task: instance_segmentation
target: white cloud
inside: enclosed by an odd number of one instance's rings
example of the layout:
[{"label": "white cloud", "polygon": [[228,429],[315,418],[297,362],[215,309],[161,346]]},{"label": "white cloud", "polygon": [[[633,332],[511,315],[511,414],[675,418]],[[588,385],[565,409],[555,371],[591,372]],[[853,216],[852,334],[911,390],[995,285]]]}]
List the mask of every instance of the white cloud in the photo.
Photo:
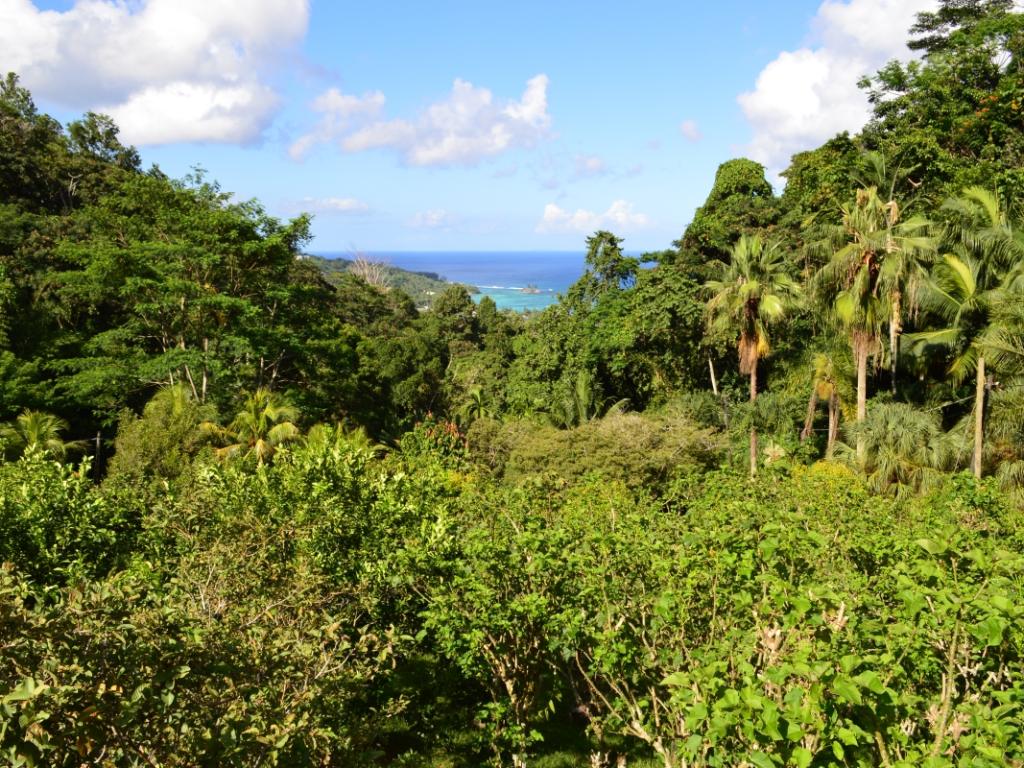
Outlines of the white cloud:
[{"label": "white cloud", "polygon": [[535,230],[540,233],[563,232],[590,232],[600,229],[612,229],[623,231],[645,228],[650,224],[650,218],[645,214],[634,212],[632,203],[622,200],[615,200],[604,214],[582,209],[570,212],[553,203],[547,204]]},{"label": "white cloud", "polygon": [[418,212],[407,222],[407,226],[411,228],[422,229],[439,229],[448,228],[457,222],[457,217],[453,214],[443,209],[432,209],[422,212]]},{"label": "white cloud", "polygon": [[608,171],[607,165],[603,159],[596,155],[591,155],[577,154],[574,159],[574,170],[572,180],[578,180],[605,175]]},{"label": "white cloud", "polygon": [[905,42],[917,12],[935,8],[938,0],[826,0],[820,5],[812,24],[819,45],[781,53],[762,70],[752,91],[740,94],[738,101],[753,130],[753,140],[745,150],[752,157],[776,171],[784,167],[793,153],[812,148],[840,131],[858,131],[870,116],[866,95],[856,86],[860,77],[873,73],[893,57],[909,57]]},{"label": "white cloud", "polygon": [[320,121],[312,131],[302,136],[290,146],[289,153],[293,159],[300,160],[313,148],[318,144],[332,141],[338,136],[349,130],[355,121],[376,118],[383,109],[386,99],[380,91],[369,92],[360,97],[342,94],[337,88],[331,88],[320,95],[313,102],[310,108],[321,114]]},{"label": "white cloud", "polygon": [[687,140],[691,142],[699,142],[702,138],[702,134],[697,123],[691,119],[686,119],[680,124],[679,129],[682,136]]},{"label": "white cloud", "polygon": [[340,214],[361,214],[369,212],[370,208],[368,204],[358,199],[349,197],[343,198],[337,197],[312,198],[308,197],[303,199],[300,207],[314,212]]},{"label": "white cloud", "polygon": [[397,151],[409,166],[474,166],[482,160],[516,148],[531,147],[547,136],[550,125],[546,95],[548,79],[544,74],[529,80],[520,100],[497,101],[489,90],[457,78],[448,97],[429,106],[413,119],[378,119],[384,104],[384,96],[378,92],[358,97],[346,96],[334,89],[319,97],[312,108],[322,115],[316,126],[293,144],[290,151],[293,157],[302,158],[317,144],[335,143],[345,152],[359,152],[374,149],[391,149]]},{"label": "white cloud", "polygon": [[309,0],[140,0],[77,0],[68,11],[40,11],[30,0],[0,0],[0,70],[18,72],[24,84],[38,96],[73,109],[90,109],[111,114],[121,125],[123,138],[130,143],[156,144],[186,141],[250,142],[258,139],[276,113],[280,100],[263,78],[305,34],[309,15]]}]

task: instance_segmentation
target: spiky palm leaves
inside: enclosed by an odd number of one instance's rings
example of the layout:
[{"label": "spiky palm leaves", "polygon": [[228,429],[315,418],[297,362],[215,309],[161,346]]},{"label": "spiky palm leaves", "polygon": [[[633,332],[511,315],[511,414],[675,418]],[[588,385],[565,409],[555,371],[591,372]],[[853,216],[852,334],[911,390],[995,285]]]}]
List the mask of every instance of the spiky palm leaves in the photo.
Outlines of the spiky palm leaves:
[{"label": "spiky palm leaves", "polygon": [[817,294],[830,298],[833,317],[849,336],[855,359],[857,375],[857,420],[862,421],[866,415],[868,357],[878,346],[883,326],[888,322],[891,358],[897,354],[906,294],[913,294],[927,258],[934,248],[934,242],[928,234],[929,221],[919,216],[902,221],[900,207],[895,200],[882,198],[875,186],[858,190],[854,205],[843,207],[842,224],[831,229],[819,246],[833,248],[829,261],[814,278]]},{"label": "spiky palm leaves", "polygon": [[952,350],[950,373],[955,382],[963,381],[972,370],[976,374],[972,471],[980,478],[982,471],[985,401],[990,385],[986,364],[988,360],[1008,363],[1020,338],[1006,331],[1013,326],[1012,315],[1024,296],[1020,289],[1024,245],[1008,214],[995,195],[983,189],[973,188],[944,204],[943,209],[951,214],[947,237],[953,244],[954,253],[943,256],[933,269],[922,297],[923,305],[946,322],[945,327],[912,335],[913,341],[921,349],[937,345]]},{"label": "spiky palm leaves", "polygon": [[284,443],[298,439],[301,433],[295,423],[299,416],[298,410],[288,404],[277,394],[265,388],[258,388],[247,397],[243,407],[226,427],[207,422],[201,425],[202,429],[224,445],[216,450],[219,457],[226,458],[241,456],[255,459],[258,466],[270,461],[277,450]]},{"label": "spiky palm leaves", "polygon": [[[791,275],[783,251],[775,244],[767,244],[756,236],[742,236],[733,248],[729,262],[715,265],[720,276],[705,283],[704,289],[711,296],[707,306],[710,324],[713,329],[737,339],[740,373],[750,377],[750,402],[756,401],[758,385],[758,361],[768,355],[771,347],[768,327],[780,320],[800,295],[800,287]],[[750,472],[753,477],[757,470],[757,429],[750,429]]]},{"label": "spiky palm leaves", "polygon": [[604,416],[626,411],[629,404],[628,398],[618,400],[600,397],[600,390],[589,371],[583,369],[578,372],[571,389],[564,396],[561,402],[547,412],[552,425],[562,428],[568,428],[579,426]]},{"label": "spiky palm leaves", "polygon": [[990,323],[980,336],[977,345],[986,360],[991,363],[991,369],[999,373],[998,379],[986,395],[989,402],[985,415],[985,436],[990,444],[989,451],[997,460],[996,476],[1002,487],[1024,501],[1024,405],[1024,298],[1012,278],[1009,290],[1000,294],[991,310]]},{"label": "spiky palm leaves", "polygon": [[851,374],[853,367],[848,348],[834,344],[826,344],[821,351],[815,352],[810,361],[810,371],[811,389],[805,423],[800,435],[801,442],[809,439],[813,431],[814,419],[819,402],[824,402],[827,408],[828,422],[826,448],[826,458],[832,458],[838,434],[843,404],[854,402],[855,396],[850,386]]},{"label": "spiky palm leaves", "polygon": [[31,450],[40,451],[62,461],[70,450],[81,449],[86,445],[81,441],[65,441],[59,436],[69,427],[66,421],[52,414],[26,409],[10,423],[0,426],[0,446],[6,454],[20,455]]},{"label": "spiky palm leaves", "polygon": [[456,414],[461,424],[465,425],[479,419],[490,418],[493,414],[492,410],[485,394],[480,386],[474,386],[469,388],[466,394],[465,399]]}]

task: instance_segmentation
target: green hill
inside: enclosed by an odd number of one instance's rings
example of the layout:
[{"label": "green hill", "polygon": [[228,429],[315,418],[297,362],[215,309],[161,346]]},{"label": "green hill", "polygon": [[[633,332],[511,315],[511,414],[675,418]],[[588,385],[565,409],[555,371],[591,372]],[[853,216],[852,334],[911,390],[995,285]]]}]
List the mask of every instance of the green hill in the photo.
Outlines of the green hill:
[{"label": "green hill", "polygon": [[[364,275],[368,282],[404,292],[411,297],[418,308],[429,308],[433,303],[433,299],[453,284],[435,272],[405,270],[382,262],[365,261],[366,268],[359,264],[360,260],[340,257],[330,258],[309,254],[304,257],[316,264],[330,282],[334,282],[343,274],[354,271],[358,274],[362,269],[367,268],[375,274]],[[471,293],[479,292],[475,286],[466,285],[467,290]]]}]

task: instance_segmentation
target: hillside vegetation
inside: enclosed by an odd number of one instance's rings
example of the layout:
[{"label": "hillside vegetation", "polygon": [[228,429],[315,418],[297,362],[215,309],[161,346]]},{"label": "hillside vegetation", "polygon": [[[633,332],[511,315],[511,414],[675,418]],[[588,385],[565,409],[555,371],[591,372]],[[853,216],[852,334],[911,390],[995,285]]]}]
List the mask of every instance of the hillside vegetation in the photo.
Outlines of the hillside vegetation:
[{"label": "hillside vegetation", "polygon": [[[335,285],[342,281],[345,274],[354,273],[372,285],[386,291],[395,290],[409,296],[418,308],[429,308],[437,298],[453,284],[437,273],[407,270],[393,266],[386,261],[354,253],[352,258],[340,257],[329,258],[308,254],[303,257],[308,259],[319,267],[329,282]],[[465,285],[466,290],[472,293],[477,293],[477,287]]]},{"label": "hillside vegetation", "polygon": [[1024,35],[1024,17],[1009,0],[945,0],[910,30],[920,61],[892,63],[864,82],[874,113],[866,128],[794,157],[778,196],[755,161],[728,160],[681,238],[640,266],[610,231],[587,238],[587,270],[557,304],[528,318],[472,301],[465,286],[447,286],[425,312],[402,288],[350,270],[327,275],[308,257],[309,217],[278,221],[254,201],[238,202],[201,174],[172,180],[121,143],[111,119],[91,113],[65,126],[40,111],[12,73],[0,87],[0,763],[15,766],[663,766],[978,768],[1024,765]]}]

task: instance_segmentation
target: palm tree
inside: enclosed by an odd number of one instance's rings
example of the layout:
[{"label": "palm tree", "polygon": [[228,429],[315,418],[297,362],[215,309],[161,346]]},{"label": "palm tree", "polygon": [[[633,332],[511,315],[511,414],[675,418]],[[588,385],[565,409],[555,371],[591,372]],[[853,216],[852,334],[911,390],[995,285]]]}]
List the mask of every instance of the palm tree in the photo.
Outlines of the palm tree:
[{"label": "palm tree", "polygon": [[271,460],[278,447],[284,443],[298,439],[301,433],[294,422],[299,416],[298,410],[285,402],[280,396],[266,388],[258,388],[247,397],[242,410],[237,413],[231,423],[224,427],[205,421],[200,428],[226,445],[217,450],[217,454],[223,458],[238,456],[255,457],[257,465],[261,466]]},{"label": "palm tree", "polygon": [[[857,421],[863,421],[866,415],[868,357],[878,346],[883,325],[889,323],[891,354],[895,356],[898,345],[903,307],[902,297],[909,275],[916,275],[921,256],[932,248],[932,240],[926,234],[928,222],[918,216],[901,223],[899,205],[893,200],[884,201],[875,186],[857,190],[855,205],[842,208],[842,225],[833,228],[826,240],[834,249],[830,259],[814,279],[818,289],[834,296],[832,306],[834,316],[849,335],[855,359],[857,375]],[[862,455],[864,445],[858,445],[858,453]]]},{"label": "palm tree", "polygon": [[[863,189],[877,189],[878,201],[885,207],[892,226],[891,241],[887,240],[879,274],[879,286],[890,307],[888,325],[890,378],[891,390],[895,396],[900,337],[902,333],[904,311],[916,309],[917,290],[926,276],[935,248],[935,240],[927,235],[932,223],[919,215],[901,221],[906,206],[896,202],[896,187],[914,169],[891,168],[882,153],[870,151],[863,154],[853,176]],[[916,196],[911,196],[911,205]]]},{"label": "palm tree", "polygon": [[838,434],[842,403],[851,401],[848,382],[850,362],[847,351],[831,347],[815,354],[811,361],[811,389],[806,420],[800,435],[801,442],[806,441],[812,434],[815,415],[819,401],[825,401],[827,405],[828,421],[826,452],[826,458],[832,459]]},{"label": "palm tree", "polygon": [[624,412],[630,403],[628,397],[616,401],[613,397],[605,398],[600,397],[599,385],[595,383],[592,374],[586,369],[580,369],[577,374],[571,390],[563,396],[559,408],[549,409],[547,413],[550,423],[560,428],[572,428],[606,416]]},{"label": "palm tree", "polygon": [[957,253],[945,255],[934,268],[923,297],[926,307],[946,321],[946,327],[913,335],[914,342],[921,348],[940,346],[952,349],[954,356],[949,370],[954,382],[963,381],[971,370],[976,373],[972,470],[976,477],[981,477],[984,441],[984,417],[989,380],[986,364],[988,357],[1004,360],[1014,341],[1006,333],[1007,323],[994,321],[994,314],[1012,312],[1024,297],[1020,290],[1018,273],[1024,249],[1004,209],[995,195],[983,189],[972,188],[942,206],[954,216],[948,232]]},{"label": "palm tree", "polygon": [[846,445],[840,444],[840,457],[865,475],[869,485],[878,493],[890,493],[900,496],[926,489],[936,484],[950,464],[952,452],[948,436],[943,432],[937,415],[921,411],[906,403],[882,403],[877,405],[866,419],[853,425],[848,429],[858,445],[857,451],[851,451]]},{"label": "palm tree", "polygon": [[59,435],[68,428],[67,422],[59,417],[48,413],[26,409],[13,421],[0,427],[0,442],[7,451],[20,455],[30,450],[37,450],[62,461],[69,450],[84,448],[84,441],[64,441]]},{"label": "palm tree", "polygon": [[986,358],[980,342],[982,335],[989,325],[991,311],[999,293],[998,288],[987,288],[983,285],[982,269],[980,263],[969,257],[960,257],[948,254],[936,265],[923,302],[926,307],[947,322],[946,327],[913,334],[910,338],[920,350],[934,345],[954,349],[954,356],[949,371],[955,383],[960,383],[973,368],[976,374],[974,442],[972,469],[976,477],[981,477],[986,383]]},{"label": "palm tree", "polygon": [[322,451],[336,456],[341,456],[351,452],[360,453],[368,457],[374,458],[386,452],[386,447],[373,441],[362,426],[351,430],[343,423],[335,424],[317,424],[310,428],[303,442],[304,449],[314,451]]},{"label": "palm tree", "polygon": [[478,419],[486,418],[490,418],[493,414],[492,410],[487,403],[487,399],[481,387],[477,386],[473,386],[467,391],[465,400],[459,409],[457,414],[463,423],[468,423]]},{"label": "palm tree", "polygon": [[[729,264],[718,262],[716,267],[720,273],[721,278],[705,282],[704,288],[711,296],[707,306],[711,327],[729,334],[738,333],[739,368],[742,375],[749,375],[750,402],[756,402],[758,386],[758,361],[770,352],[769,326],[782,318],[790,305],[799,298],[800,288],[791,276],[783,252],[776,244],[766,244],[758,237],[745,235],[734,245]],[[750,431],[750,475],[755,477],[757,470],[757,428],[752,425]]]}]

